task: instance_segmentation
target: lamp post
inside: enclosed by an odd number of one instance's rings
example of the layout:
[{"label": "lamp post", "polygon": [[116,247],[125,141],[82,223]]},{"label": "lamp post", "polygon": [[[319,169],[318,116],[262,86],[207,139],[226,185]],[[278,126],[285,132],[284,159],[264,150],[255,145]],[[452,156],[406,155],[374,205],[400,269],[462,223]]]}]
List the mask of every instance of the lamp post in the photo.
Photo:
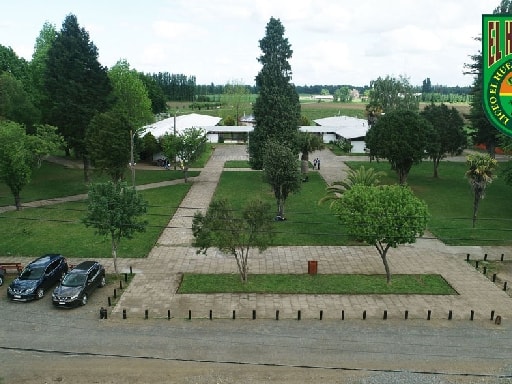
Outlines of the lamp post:
[{"label": "lamp post", "polygon": [[[176,126],[176,122],[177,114],[178,110],[176,108],[174,115],[174,136],[176,139],[177,131]],[[177,156],[176,154],[174,161],[174,170],[178,169],[177,168]]]}]

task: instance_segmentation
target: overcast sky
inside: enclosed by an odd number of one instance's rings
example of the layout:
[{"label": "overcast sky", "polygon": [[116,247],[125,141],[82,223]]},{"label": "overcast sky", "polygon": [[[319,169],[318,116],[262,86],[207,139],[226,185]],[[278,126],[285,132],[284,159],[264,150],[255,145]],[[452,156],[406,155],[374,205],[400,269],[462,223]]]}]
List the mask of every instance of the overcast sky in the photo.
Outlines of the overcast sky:
[{"label": "overcast sky", "polygon": [[472,77],[462,75],[464,63],[470,62],[469,56],[477,52],[481,45],[473,39],[481,34],[481,14],[493,12],[500,0],[256,0],[148,0],[144,1],[96,0],[16,0],[2,2],[0,9],[0,44],[11,48],[20,56],[30,61],[35,41],[45,22],[51,22],[59,31],[67,14],[76,14],[80,26],[88,31],[91,41],[98,47],[100,64],[111,68],[119,59],[126,59],[132,68],[145,73],[165,72],[195,76],[197,84],[223,84],[234,81],[252,84],[261,66],[256,59],[260,56],[259,40],[265,36],[266,25],[272,16],[281,20],[294,54],[290,62],[293,74],[292,81],[298,85],[333,85],[346,84],[364,86],[380,76],[407,76],[413,85],[420,85],[428,76],[433,84],[466,86],[471,84]]}]

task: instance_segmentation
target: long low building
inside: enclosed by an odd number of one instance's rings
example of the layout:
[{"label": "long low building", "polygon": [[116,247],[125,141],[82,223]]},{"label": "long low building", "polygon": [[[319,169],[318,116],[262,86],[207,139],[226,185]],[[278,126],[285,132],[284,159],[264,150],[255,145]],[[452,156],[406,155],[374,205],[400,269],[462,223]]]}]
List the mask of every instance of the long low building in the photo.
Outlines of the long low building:
[{"label": "long low building", "polygon": [[[210,143],[243,143],[247,142],[249,133],[253,131],[254,127],[250,124],[237,126],[230,126],[218,125],[222,118],[206,115],[193,113],[191,114],[172,117],[157,122],[144,127],[146,133],[149,132],[157,138],[162,136],[166,133],[172,134],[177,133],[182,133],[185,129],[194,127],[204,130]],[[337,116],[314,120],[316,126],[300,126],[299,129],[304,132],[308,132],[320,135],[324,143],[328,143],[343,138],[351,140],[353,147],[353,152],[360,153],[364,153],[364,139],[368,126],[366,120],[347,116]]]}]

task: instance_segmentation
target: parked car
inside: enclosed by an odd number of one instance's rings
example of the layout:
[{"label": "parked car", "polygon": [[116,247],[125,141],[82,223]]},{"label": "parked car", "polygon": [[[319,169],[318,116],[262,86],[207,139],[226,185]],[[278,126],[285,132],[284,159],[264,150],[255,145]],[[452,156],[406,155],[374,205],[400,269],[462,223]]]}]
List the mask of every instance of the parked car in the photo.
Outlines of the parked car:
[{"label": "parked car", "polygon": [[7,290],[7,295],[11,300],[18,301],[28,301],[36,299],[40,299],[44,296],[45,291],[53,287],[62,277],[68,270],[68,266],[65,257],[60,254],[47,254],[36,259],[27,265],[16,279],[12,281]]},{"label": "parked car", "polygon": [[95,261],[84,261],[76,266],[67,273],[59,284],[55,289],[52,296],[52,302],[57,307],[74,307],[80,305],[86,305],[89,297],[96,288],[105,286],[106,282],[105,275],[105,269],[101,264]]}]

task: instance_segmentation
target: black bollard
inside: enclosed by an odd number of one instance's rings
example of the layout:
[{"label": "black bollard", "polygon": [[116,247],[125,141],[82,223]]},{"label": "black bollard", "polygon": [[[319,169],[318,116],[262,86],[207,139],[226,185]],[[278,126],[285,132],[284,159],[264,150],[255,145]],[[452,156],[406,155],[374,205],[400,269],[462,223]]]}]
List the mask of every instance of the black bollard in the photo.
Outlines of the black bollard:
[{"label": "black bollard", "polygon": [[113,294],[114,299],[117,298],[117,292],[115,288]]},{"label": "black bollard", "polygon": [[110,308],[111,304],[111,297],[110,296],[106,299],[108,299],[108,305]]},{"label": "black bollard", "polygon": [[212,320],[212,310],[210,310],[209,313],[209,319]]},{"label": "black bollard", "polygon": [[124,273],[124,281],[127,282],[128,282],[128,274],[126,273]]},{"label": "black bollard", "polygon": [[508,290],[507,289],[507,283],[505,280],[503,290],[504,291]]},{"label": "black bollard", "polygon": [[252,319],[255,320],[256,318],[256,310],[253,310],[252,313]]},{"label": "black bollard", "polygon": [[501,257],[501,261],[504,261],[504,255],[502,252]]},{"label": "black bollard", "polygon": [[363,313],[363,320],[367,319],[366,318],[366,310],[364,310]]},{"label": "black bollard", "polygon": [[322,320],[323,318],[323,310],[320,310],[320,318],[318,319]]},{"label": "black bollard", "polygon": [[149,313],[148,314],[148,309],[145,309],[145,316],[144,317],[147,321],[148,317]]},{"label": "black bollard", "polygon": [[487,271],[487,267],[484,266],[483,269],[483,274],[486,275]]},{"label": "black bollard", "polygon": [[487,252],[485,255],[484,253],[484,261],[486,261],[488,256]]},{"label": "black bollard", "polygon": [[232,312],[232,319],[235,320],[236,318],[236,312],[234,309]]},{"label": "black bollard", "polygon": [[470,258],[470,254],[468,253],[466,257],[466,261],[469,262]]},{"label": "black bollard", "polygon": [[346,319],[345,318],[345,314],[344,310],[342,310],[341,317],[342,320]]},{"label": "black bollard", "polygon": [[301,310],[298,310],[297,319],[298,320],[300,321],[301,319]]},{"label": "black bollard", "polygon": [[490,320],[492,321],[494,318],[495,310],[493,310],[492,309],[491,314]]},{"label": "black bollard", "polygon": [[134,274],[133,273],[132,266],[130,266],[129,270],[130,268],[130,275]]},{"label": "black bollard", "polygon": [[470,315],[470,320],[473,321],[474,319],[474,310],[471,310]]},{"label": "black bollard", "polygon": [[494,273],[492,278],[492,282],[496,282],[496,279],[497,275],[498,274]]},{"label": "black bollard", "polygon": [[479,261],[477,261],[479,260],[475,261],[475,268],[478,269],[479,265]]},{"label": "black bollard", "polygon": [[188,312],[188,319],[191,320],[192,316],[192,312],[190,309]]},{"label": "black bollard", "polygon": [[122,280],[120,280],[119,283],[119,289],[122,290],[123,289]]},{"label": "black bollard", "polygon": [[169,309],[167,312],[167,319],[170,320],[171,318],[171,312]]},{"label": "black bollard", "polygon": [[387,310],[384,310],[383,319],[386,320],[387,318]]},{"label": "black bollard", "polygon": [[279,320],[279,310],[276,310],[276,312],[275,319],[278,320]]},{"label": "black bollard", "polygon": [[408,310],[405,310],[405,320],[409,319],[408,318]]},{"label": "black bollard", "polygon": [[431,320],[431,310],[428,310],[427,315],[427,320]]},{"label": "black bollard", "polygon": [[448,319],[448,320],[452,320],[452,310],[449,310]]},{"label": "black bollard", "polygon": [[126,309],[123,309],[122,314],[123,319],[126,319],[127,318]]}]

